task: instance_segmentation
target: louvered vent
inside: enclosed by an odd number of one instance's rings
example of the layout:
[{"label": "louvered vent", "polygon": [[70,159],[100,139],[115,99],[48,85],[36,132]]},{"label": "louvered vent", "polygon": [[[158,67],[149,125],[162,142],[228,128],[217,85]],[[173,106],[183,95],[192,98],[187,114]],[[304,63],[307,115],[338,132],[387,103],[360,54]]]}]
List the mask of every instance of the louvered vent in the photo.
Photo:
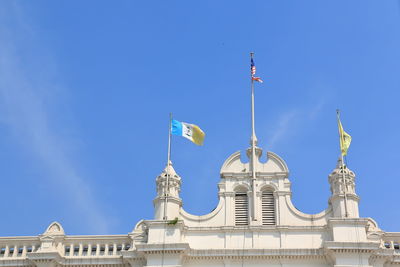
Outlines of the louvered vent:
[{"label": "louvered vent", "polygon": [[236,193],[235,196],[235,225],[239,226],[242,225],[248,225],[248,198],[246,193]]},{"label": "louvered vent", "polygon": [[266,191],[262,192],[262,224],[265,225],[275,225],[275,204],[273,192],[269,191]]}]

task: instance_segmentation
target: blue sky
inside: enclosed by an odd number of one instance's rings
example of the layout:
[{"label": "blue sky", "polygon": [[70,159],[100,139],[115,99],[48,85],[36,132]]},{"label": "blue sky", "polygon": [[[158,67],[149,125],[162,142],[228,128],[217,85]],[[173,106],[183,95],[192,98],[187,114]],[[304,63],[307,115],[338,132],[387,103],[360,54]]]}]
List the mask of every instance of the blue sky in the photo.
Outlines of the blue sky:
[{"label": "blue sky", "polygon": [[266,81],[256,88],[256,131],[262,150],[275,152],[286,161],[290,170],[294,205],[305,213],[317,213],[326,208],[330,193],[327,178],[335,166],[339,153],[335,109],[341,108],[344,128],[354,137],[348,156],[348,165],[356,174],[356,189],[359,196],[361,217],[373,217],[384,231],[399,231],[400,147],[399,104],[400,92],[400,4],[399,0],[275,1],[0,1],[0,151],[2,218],[0,222],[0,236],[41,234],[52,221],[59,221],[68,234],[117,234],[130,232],[139,220],[153,218],[152,200],[155,196],[155,179],[165,166],[167,155],[168,113],[172,111],[176,119],[197,124],[206,132],[205,146],[199,147],[182,138],[174,137],[172,145],[172,162],[183,180],[181,195],[186,211],[199,215],[209,213],[217,204],[217,186],[220,168],[227,157],[237,150],[243,151],[249,146],[250,124],[249,52],[254,51],[258,74]]}]

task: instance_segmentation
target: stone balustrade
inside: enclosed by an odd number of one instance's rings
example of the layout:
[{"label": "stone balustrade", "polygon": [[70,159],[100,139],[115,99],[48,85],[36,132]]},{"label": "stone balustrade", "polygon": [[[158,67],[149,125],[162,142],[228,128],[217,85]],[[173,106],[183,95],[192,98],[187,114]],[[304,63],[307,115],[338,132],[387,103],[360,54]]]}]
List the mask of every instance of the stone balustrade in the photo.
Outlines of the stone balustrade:
[{"label": "stone balustrade", "polygon": [[[63,237],[61,241],[54,242],[53,249],[58,252],[60,256],[69,258],[74,257],[113,257],[122,255],[122,251],[129,251],[132,247],[132,239],[125,235],[123,236],[78,236],[80,237],[67,236]],[[6,238],[0,238],[0,259],[26,259],[28,253],[39,253],[42,243],[39,237],[16,237],[10,238],[4,237]]]},{"label": "stone balustrade", "polygon": [[69,257],[90,257],[113,256],[121,256],[122,251],[126,251],[131,249],[132,245],[132,240],[126,236],[110,236],[104,237],[98,236],[100,237],[91,237],[88,239],[82,239],[81,237],[76,239],[69,237],[63,243],[63,247],[62,256]]},{"label": "stone balustrade", "polygon": [[381,247],[385,249],[392,249],[396,251],[394,252],[400,253],[400,233],[385,233],[385,234],[382,238]]},{"label": "stone balustrade", "polygon": [[2,258],[13,259],[26,258],[27,253],[35,252],[39,249],[40,245],[40,241],[38,237],[12,237],[14,238],[0,237],[0,259]]}]

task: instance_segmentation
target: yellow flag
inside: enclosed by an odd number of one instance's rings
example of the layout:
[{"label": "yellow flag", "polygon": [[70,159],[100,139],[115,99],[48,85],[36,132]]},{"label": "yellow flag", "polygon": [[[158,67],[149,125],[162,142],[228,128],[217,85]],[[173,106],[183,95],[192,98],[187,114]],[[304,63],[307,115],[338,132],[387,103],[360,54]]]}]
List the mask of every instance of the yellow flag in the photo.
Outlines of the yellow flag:
[{"label": "yellow flag", "polygon": [[342,125],[340,121],[340,119],[338,119],[338,123],[340,138],[340,145],[342,156],[346,156],[347,155],[347,151],[350,145],[352,139],[350,135],[344,131]]}]

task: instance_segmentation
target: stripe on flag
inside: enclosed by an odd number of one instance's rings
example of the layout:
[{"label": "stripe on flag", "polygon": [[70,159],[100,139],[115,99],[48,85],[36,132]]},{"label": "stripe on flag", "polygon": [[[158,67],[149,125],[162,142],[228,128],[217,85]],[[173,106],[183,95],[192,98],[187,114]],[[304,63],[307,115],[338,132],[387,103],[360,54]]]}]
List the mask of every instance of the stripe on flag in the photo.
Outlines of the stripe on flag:
[{"label": "stripe on flag", "polygon": [[252,80],[255,81],[262,83],[263,83],[263,80],[259,77],[252,77]]},{"label": "stripe on flag", "polygon": [[253,77],[256,73],[256,67],[254,63],[253,59],[251,59],[251,74]]},{"label": "stripe on flag", "polygon": [[256,73],[256,68],[253,58],[251,58],[251,77],[252,81],[256,81],[262,83],[263,83],[263,81],[260,77],[256,77],[254,76]]}]

